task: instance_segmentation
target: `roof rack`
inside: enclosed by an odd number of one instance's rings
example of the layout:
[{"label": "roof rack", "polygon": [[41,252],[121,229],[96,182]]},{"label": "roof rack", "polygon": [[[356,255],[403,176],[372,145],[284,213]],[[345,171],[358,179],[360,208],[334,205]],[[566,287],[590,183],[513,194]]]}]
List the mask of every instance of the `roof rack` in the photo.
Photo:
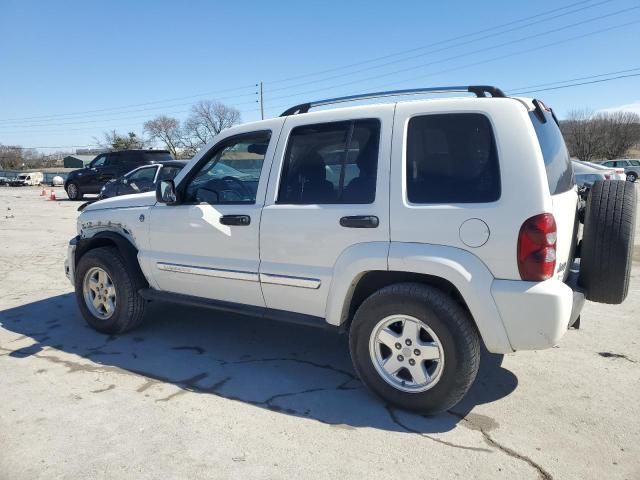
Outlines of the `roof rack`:
[{"label": "roof rack", "polygon": [[506,97],[503,91],[497,87],[484,85],[476,85],[474,86],[458,86],[436,87],[396,90],[353,95],[322,100],[304,103],[292,107],[283,112],[280,116],[287,116],[297,114],[307,113],[310,108],[332,104],[348,102],[358,100],[386,97],[391,96],[412,95],[428,93],[468,92],[473,93],[478,97],[484,97],[489,94],[493,97]]}]

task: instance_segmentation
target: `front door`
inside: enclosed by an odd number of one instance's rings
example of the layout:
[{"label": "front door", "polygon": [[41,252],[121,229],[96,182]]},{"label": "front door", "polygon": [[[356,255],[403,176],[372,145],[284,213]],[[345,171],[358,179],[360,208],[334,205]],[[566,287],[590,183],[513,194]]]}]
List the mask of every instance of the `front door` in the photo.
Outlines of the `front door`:
[{"label": "front door", "polygon": [[205,298],[258,306],[264,306],[259,280],[259,235],[260,219],[272,157],[283,120],[276,119],[263,123],[260,131],[235,129],[232,136],[220,135],[213,146],[194,158],[192,168],[187,167],[176,179],[176,188],[181,203],[174,205],[157,203],[151,210],[149,249],[142,260],[153,275],[156,289]]},{"label": "front door", "polygon": [[261,261],[260,276],[267,307],[326,318],[326,305],[334,274],[341,267],[340,258],[354,259],[363,248],[380,255],[378,268],[385,269],[389,237],[389,191],[388,178],[394,105],[383,105],[376,109],[320,112],[313,114],[287,117],[276,153],[261,223],[260,240]]}]

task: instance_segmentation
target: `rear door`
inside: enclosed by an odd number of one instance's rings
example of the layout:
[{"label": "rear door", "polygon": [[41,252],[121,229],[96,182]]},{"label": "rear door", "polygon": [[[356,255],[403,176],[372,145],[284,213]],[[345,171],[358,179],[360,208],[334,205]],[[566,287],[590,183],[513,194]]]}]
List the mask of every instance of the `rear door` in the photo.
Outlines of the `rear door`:
[{"label": "rear door", "polygon": [[380,241],[384,254],[381,269],[386,269],[386,249],[389,241],[388,184],[391,133],[393,120],[394,105],[384,105],[373,108],[330,111],[287,117],[276,152],[260,228],[260,276],[266,307],[324,317],[328,294],[339,258],[354,245]]}]

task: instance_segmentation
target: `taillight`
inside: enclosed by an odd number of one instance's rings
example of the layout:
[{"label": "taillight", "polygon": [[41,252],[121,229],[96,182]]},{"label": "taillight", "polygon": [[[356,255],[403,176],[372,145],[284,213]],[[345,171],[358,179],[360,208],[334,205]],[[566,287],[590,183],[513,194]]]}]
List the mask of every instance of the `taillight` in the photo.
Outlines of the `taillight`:
[{"label": "taillight", "polygon": [[604,174],[604,176],[606,180],[610,180],[610,175],[608,174]]},{"label": "taillight", "polygon": [[542,281],[552,277],[555,269],[557,230],[555,220],[552,214],[544,213],[530,218],[524,222],[520,229],[518,240],[517,253],[518,268],[522,280],[531,281]]}]

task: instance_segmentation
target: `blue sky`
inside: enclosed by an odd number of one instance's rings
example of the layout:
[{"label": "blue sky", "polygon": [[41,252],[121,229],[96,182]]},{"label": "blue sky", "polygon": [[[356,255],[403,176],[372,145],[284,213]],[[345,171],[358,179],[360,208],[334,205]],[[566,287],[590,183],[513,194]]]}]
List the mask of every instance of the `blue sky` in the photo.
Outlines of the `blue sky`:
[{"label": "blue sky", "polygon": [[[218,99],[241,110],[244,122],[259,118],[255,83],[264,80],[266,116],[275,116],[290,105],[309,100],[381,89],[406,88],[434,85],[495,84],[509,92],[522,87],[638,68],[634,73],[640,73],[640,2],[632,0],[549,1],[523,2],[489,0],[483,3],[468,1],[435,2],[417,1],[309,1],[251,2],[240,0],[226,2],[200,1],[59,1],[1,0],[0,7],[0,144],[19,144],[26,147],[89,145],[106,130],[142,132],[142,122],[163,113],[182,119],[187,115],[190,104],[200,99]],[[635,104],[640,111],[640,75],[614,81],[531,94],[551,105],[562,116],[574,108],[602,109]]]}]

